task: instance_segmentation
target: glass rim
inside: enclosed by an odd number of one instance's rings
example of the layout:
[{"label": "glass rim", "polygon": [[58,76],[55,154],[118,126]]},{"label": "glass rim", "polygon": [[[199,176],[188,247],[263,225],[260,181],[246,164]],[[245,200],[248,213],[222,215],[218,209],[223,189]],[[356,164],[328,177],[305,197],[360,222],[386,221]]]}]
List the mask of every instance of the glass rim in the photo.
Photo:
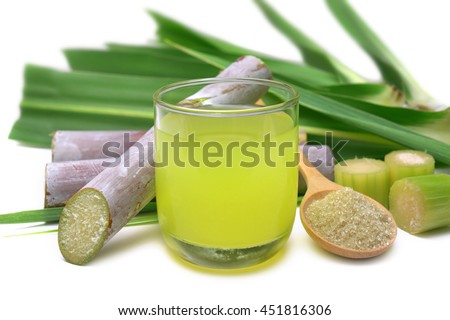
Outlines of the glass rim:
[{"label": "glass rim", "polygon": [[[155,107],[161,107],[169,111],[186,114],[204,116],[235,116],[254,115],[264,113],[270,113],[287,109],[296,104],[300,96],[299,92],[293,87],[286,83],[274,80],[255,78],[219,78],[203,78],[180,81],[166,85],[156,90],[153,96],[153,100]],[[289,93],[289,98],[277,104],[273,104],[256,108],[234,109],[202,109],[186,107],[173,104],[164,101],[161,97],[165,94],[176,89],[197,85],[207,85],[217,83],[223,83],[225,82],[239,82],[243,83],[265,85],[269,87],[275,87],[284,90]]]}]

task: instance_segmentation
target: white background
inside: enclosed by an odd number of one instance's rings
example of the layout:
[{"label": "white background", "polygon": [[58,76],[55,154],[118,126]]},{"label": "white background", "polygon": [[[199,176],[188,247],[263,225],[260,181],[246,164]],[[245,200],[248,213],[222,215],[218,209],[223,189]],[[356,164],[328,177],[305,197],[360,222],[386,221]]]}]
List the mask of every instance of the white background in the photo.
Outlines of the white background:
[{"label": "white background", "polygon": [[[119,319],[117,307],[144,307],[180,305],[186,307],[205,306],[248,307],[258,309],[265,304],[314,304],[331,305],[333,319],[425,319],[448,319],[448,293],[450,262],[450,233],[446,230],[417,237],[400,231],[395,246],[382,257],[365,261],[353,261],[333,256],[320,250],[308,237],[297,219],[292,235],[285,250],[270,263],[251,271],[236,273],[213,272],[192,267],[171,256],[162,242],[157,225],[127,228],[119,233],[93,262],[81,268],[65,262],[59,253],[56,234],[0,238],[0,319]],[[162,0],[134,1],[101,0],[55,1],[46,0],[34,1],[14,0],[0,3],[0,153],[0,213],[39,208],[43,205],[44,166],[50,159],[50,150],[27,148],[7,140],[8,131],[17,117],[22,85],[23,65],[28,62],[67,69],[61,50],[67,47],[99,47],[106,42],[143,43],[153,38],[155,27],[143,9],[156,9],[202,30],[248,47],[290,59],[299,59],[297,51],[268,24],[251,1]],[[429,91],[441,101],[450,102],[448,74],[450,70],[450,47],[448,43],[448,18],[450,3],[442,0],[414,1],[354,1],[353,4]],[[371,79],[378,79],[378,73],[370,61],[338,26],[321,1],[272,1],[281,12],[349,65]],[[27,231],[26,226],[0,226],[0,236]]]}]

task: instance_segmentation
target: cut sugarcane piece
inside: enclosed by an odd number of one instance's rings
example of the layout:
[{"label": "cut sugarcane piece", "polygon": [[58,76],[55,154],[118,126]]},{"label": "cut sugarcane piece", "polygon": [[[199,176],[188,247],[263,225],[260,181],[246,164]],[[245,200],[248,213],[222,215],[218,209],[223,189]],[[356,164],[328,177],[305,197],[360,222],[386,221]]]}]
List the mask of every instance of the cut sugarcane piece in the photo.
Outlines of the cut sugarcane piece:
[{"label": "cut sugarcane piece", "polygon": [[435,161],[433,157],[425,152],[412,150],[398,150],[390,153],[386,155],[384,160],[389,169],[390,181],[390,186],[396,181],[408,177],[412,176],[429,175],[434,173],[435,165]]},{"label": "cut sugarcane piece", "polygon": [[111,163],[111,159],[93,159],[91,160],[68,161],[60,162],[55,162],[47,164],[45,178],[45,208],[65,206],[67,200],[105,169],[107,163]]},{"label": "cut sugarcane piece", "polygon": [[430,175],[410,177],[396,181],[391,188],[390,193],[390,210],[400,228],[412,234],[415,234],[450,225],[450,175],[442,174],[437,175]]},{"label": "cut sugarcane piece", "polygon": [[[119,165],[105,169],[72,197],[70,198],[62,212],[59,225],[58,240],[61,253],[68,262],[80,265],[87,263],[94,258],[104,245],[108,241],[155,196],[153,152],[154,131],[153,127],[121,156]],[[202,88],[193,99],[197,107],[199,99],[208,103],[214,103],[218,100],[222,103],[249,103],[249,97],[254,97],[254,103],[266,92],[259,85],[235,86],[231,81],[228,88],[221,85],[212,84]],[[237,75],[241,77],[262,78],[271,78],[271,72],[260,59],[250,56],[246,56],[239,59],[217,76],[233,78]],[[189,104],[190,96],[182,102]],[[259,96],[255,95],[257,91]]]},{"label": "cut sugarcane piece", "polygon": [[68,201],[62,212],[59,223],[58,241],[60,250],[65,259],[71,263],[81,265],[91,260],[100,250],[106,241],[110,239],[155,196],[153,157],[153,148],[154,132],[153,127],[134,145],[121,156],[119,165],[105,169],[72,197]]},{"label": "cut sugarcane piece", "polygon": [[145,131],[71,131],[59,130],[54,133],[52,143],[52,162],[69,161],[91,159],[100,159],[109,156],[114,156],[118,157],[139,139],[144,135]]},{"label": "cut sugarcane piece", "polygon": [[335,182],[343,186],[349,187],[374,199],[386,207],[388,207],[389,189],[389,173],[387,165],[382,161],[373,159],[363,158],[361,159],[353,159],[340,162],[334,167]]}]

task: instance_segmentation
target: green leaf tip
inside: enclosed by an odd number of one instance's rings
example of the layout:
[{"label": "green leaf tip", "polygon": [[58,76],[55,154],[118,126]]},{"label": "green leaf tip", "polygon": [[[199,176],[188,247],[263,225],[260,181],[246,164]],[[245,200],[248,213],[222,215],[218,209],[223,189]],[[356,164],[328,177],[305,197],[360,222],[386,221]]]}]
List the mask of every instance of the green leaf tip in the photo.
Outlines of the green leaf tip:
[{"label": "green leaf tip", "polygon": [[278,12],[264,0],[255,0],[255,2],[269,21],[297,47],[301,52],[304,60],[307,64],[327,72],[334,74],[342,83],[363,83],[367,81],[363,78],[339,61],[329,53],[325,51],[322,47],[287,20]]},{"label": "green leaf tip", "polygon": [[381,39],[369,26],[353,8],[347,0],[326,0],[327,5],[338,21],[347,32],[371,57],[380,71],[384,80],[404,92],[411,105],[419,107],[426,106],[432,108],[428,104],[433,100],[429,95],[418,83],[397,57],[393,53],[383,42]]}]

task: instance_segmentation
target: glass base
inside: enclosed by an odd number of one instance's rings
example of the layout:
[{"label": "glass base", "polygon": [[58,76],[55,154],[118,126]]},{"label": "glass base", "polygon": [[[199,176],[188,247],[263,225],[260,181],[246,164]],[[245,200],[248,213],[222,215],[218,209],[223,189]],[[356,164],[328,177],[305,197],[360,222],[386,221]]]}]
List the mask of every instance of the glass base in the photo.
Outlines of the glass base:
[{"label": "glass base", "polygon": [[272,257],[283,247],[289,236],[290,232],[271,242],[258,246],[243,248],[213,248],[194,245],[178,239],[168,234],[164,234],[164,238],[169,247],[186,260],[197,265],[210,268],[223,269],[233,269],[250,267],[266,261]]}]

